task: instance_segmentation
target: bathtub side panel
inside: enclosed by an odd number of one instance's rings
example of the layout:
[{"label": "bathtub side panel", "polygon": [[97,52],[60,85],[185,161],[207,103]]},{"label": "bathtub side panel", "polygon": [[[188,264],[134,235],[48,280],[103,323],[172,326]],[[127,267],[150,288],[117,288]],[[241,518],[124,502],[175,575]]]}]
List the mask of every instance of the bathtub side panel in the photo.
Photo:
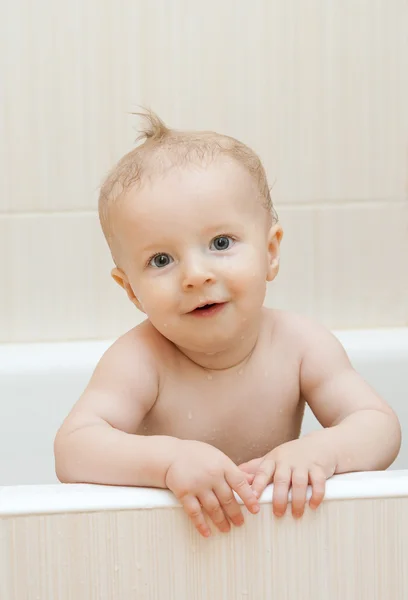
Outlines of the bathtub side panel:
[{"label": "bathtub side panel", "polygon": [[39,598],[46,600],[173,600],[278,599],[327,600],[402,600],[408,598],[408,497],[385,499],[350,500],[325,502],[317,514],[308,510],[303,520],[295,521],[289,514],[279,521],[273,517],[270,504],[262,505],[261,513],[256,516],[248,515],[246,525],[227,535],[216,534],[208,540],[201,539],[190,525],[182,510],[178,508],[17,517],[0,520],[1,557],[10,557],[0,564],[0,579],[4,598],[18,600]]}]

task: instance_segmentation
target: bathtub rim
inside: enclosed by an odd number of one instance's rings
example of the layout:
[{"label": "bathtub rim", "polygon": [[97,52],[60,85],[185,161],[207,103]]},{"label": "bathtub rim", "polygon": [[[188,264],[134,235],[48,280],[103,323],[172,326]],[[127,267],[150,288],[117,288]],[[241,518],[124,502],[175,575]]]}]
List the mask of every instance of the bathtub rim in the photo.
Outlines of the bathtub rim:
[{"label": "bathtub rim", "polygon": [[[19,516],[128,510],[139,510],[181,507],[171,491],[162,489],[110,486],[87,484],[51,484],[49,485],[0,486],[0,518]],[[336,475],[327,481],[325,501],[408,497],[408,470],[390,470],[386,471],[358,472]],[[273,485],[268,485],[259,502],[263,504],[271,503],[272,497]],[[309,486],[308,499],[311,495],[311,490]],[[237,498],[241,505],[241,500]]]}]

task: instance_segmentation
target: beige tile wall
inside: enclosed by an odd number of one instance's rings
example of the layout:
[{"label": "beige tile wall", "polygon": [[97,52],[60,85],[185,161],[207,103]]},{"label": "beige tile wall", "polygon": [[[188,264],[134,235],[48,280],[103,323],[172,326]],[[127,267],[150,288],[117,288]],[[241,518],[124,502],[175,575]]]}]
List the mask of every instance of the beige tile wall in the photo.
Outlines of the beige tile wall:
[{"label": "beige tile wall", "polygon": [[99,229],[96,211],[97,189],[106,170],[133,144],[136,124],[128,114],[140,104],[148,104],[174,127],[213,128],[233,135],[254,146],[265,162],[285,232],[280,277],[270,286],[267,303],[315,316],[330,327],[408,326],[408,5],[406,0],[308,0],[255,0],[251,3],[232,0],[193,2],[189,0],[73,0],[68,4],[51,0],[4,2],[0,27],[0,342],[115,337],[141,319],[110,277],[110,257]]}]

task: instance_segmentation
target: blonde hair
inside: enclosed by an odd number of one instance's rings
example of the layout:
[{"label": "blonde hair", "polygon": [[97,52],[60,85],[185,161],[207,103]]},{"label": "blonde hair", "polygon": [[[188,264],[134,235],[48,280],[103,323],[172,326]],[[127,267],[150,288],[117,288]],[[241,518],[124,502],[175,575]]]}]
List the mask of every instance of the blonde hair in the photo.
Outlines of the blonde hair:
[{"label": "blonde hair", "polygon": [[112,249],[113,235],[111,215],[112,207],[118,203],[132,187],[141,184],[143,178],[159,174],[174,166],[180,166],[190,163],[201,163],[213,160],[219,156],[229,156],[244,166],[250,173],[256,182],[265,208],[272,216],[273,222],[278,220],[272,201],[265,171],[260,159],[253,150],[241,142],[228,136],[209,131],[181,131],[168,128],[158,116],[150,110],[142,113],[132,113],[143,117],[145,121],[145,127],[141,129],[136,141],[141,143],[121,158],[110,172],[101,186],[98,204],[100,222],[103,232],[114,257]]}]

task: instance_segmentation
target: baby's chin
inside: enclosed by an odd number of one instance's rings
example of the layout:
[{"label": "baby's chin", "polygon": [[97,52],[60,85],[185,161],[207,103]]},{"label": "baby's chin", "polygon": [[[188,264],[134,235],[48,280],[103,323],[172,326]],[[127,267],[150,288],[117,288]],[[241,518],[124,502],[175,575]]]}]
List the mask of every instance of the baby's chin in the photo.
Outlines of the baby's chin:
[{"label": "baby's chin", "polygon": [[176,326],[173,328],[170,323],[162,324],[156,326],[152,323],[163,336],[176,346],[184,353],[189,353],[200,354],[208,356],[224,353],[235,346],[239,342],[241,335],[240,331],[233,332],[231,331],[226,331],[221,328],[208,328],[206,332],[202,327],[193,328],[187,332],[180,332],[180,328]]}]

